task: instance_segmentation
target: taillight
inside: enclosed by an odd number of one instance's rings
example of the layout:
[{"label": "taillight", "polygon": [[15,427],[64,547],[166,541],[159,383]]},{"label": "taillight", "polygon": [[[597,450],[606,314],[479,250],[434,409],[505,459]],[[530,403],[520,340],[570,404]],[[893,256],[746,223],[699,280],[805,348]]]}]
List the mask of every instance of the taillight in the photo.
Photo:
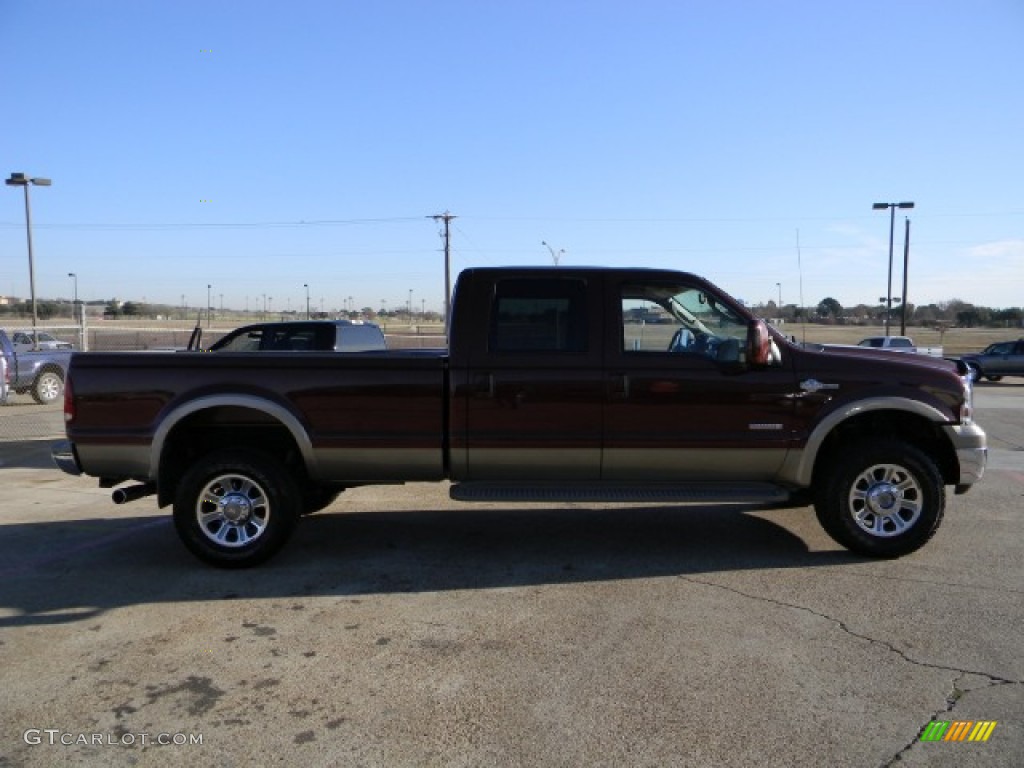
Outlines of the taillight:
[{"label": "taillight", "polygon": [[69,424],[75,419],[75,411],[72,382],[70,375],[66,375],[64,385],[64,403],[63,407],[65,424]]}]

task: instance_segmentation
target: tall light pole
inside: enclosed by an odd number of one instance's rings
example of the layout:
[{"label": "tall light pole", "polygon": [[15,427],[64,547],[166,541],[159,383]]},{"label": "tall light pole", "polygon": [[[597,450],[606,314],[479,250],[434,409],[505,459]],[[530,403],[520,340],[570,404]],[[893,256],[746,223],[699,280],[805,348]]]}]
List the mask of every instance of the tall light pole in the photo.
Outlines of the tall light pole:
[{"label": "tall light pole", "polygon": [[208,291],[207,310],[207,327],[209,328],[211,324],[211,316],[212,312],[211,305],[211,289],[212,287],[209,283],[207,286]]},{"label": "tall light pole", "polygon": [[77,310],[78,300],[77,273],[68,273],[68,277],[73,278],[73,295],[72,312],[73,316],[77,321],[78,315]]},{"label": "tall light pole", "polygon": [[310,300],[309,285],[304,283],[304,287],[306,292],[306,319],[309,320],[310,318]]},{"label": "tall light pole", "polygon": [[542,245],[546,246],[548,249],[552,258],[555,267],[559,266],[559,262],[561,257],[565,253],[565,249],[561,249],[556,252],[553,247],[546,242],[547,241],[542,241]]},{"label": "tall light pole", "polygon": [[29,185],[50,186],[52,182],[47,178],[29,178],[23,173],[12,173],[5,183],[9,186],[22,186],[24,191],[29,267],[31,305],[32,313],[33,349],[38,349],[38,339],[37,326],[38,320],[34,273],[34,264],[31,219]]},{"label": "tall light pole", "polygon": [[907,296],[908,282],[909,258],[910,220],[908,216],[905,219],[905,234],[904,253],[903,276],[901,313],[901,335],[906,335],[906,329]]},{"label": "tall light pole", "polygon": [[781,317],[782,301],[781,281],[776,283],[778,290],[778,308]]},{"label": "tall light pole", "polygon": [[910,202],[884,203],[873,203],[872,210],[882,210],[889,209],[890,213],[890,227],[888,273],[886,303],[885,334],[886,336],[890,335],[890,329],[892,297],[892,279],[894,224],[896,208],[905,209],[910,209],[914,208],[914,202]]},{"label": "tall light pole", "polygon": [[408,314],[410,324],[412,321],[412,305],[413,289],[409,289],[408,308]]}]

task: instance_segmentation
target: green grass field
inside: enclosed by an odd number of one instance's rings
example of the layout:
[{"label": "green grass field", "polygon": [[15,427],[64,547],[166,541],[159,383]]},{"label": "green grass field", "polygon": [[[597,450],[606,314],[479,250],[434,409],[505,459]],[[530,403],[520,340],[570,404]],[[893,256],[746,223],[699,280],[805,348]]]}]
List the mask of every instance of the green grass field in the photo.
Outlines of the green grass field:
[{"label": "green grass field", "polygon": [[[958,355],[970,352],[980,351],[993,342],[1014,339],[1024,337],[1024,329],[1016,328],[999,329],[987,328],[949,328],[942,333],[931,328],[909,327],[906,335],[910,336],[919,347],[942,347],[945,355]],[[885,334],[883,327],[840,326],[788,324],[783,327],[784,332],[802,341],[838,344],[855,344],[865,337]],[[897,325],[889,331],[895,336],[900,332]]]}]

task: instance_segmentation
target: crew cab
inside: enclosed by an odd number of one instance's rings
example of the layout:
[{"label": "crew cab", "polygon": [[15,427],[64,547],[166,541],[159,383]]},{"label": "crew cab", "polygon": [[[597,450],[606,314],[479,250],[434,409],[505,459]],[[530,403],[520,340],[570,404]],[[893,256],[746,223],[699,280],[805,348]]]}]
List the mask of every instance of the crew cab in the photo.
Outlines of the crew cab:
[{"label": "crew cab", "polygon": [[864,555],[890,557],[912,552],[930,540],[944,515],[947,485],[962,494],[984,474],[987,437],[972,420],[972,383],[965,366],[941,359],[790,342],[713,284],[692,274],[664,270],[508,267],[465,270],[459,277],[453,297],[448,350],[371,352],[363,354],[252,352],[75,354],[64,393],[67,440],[53,447],[54,461],[67,473],[93,475],[122,502],[155,493],[159,507],[171,506],[177,533],[192,554],[219,567],[256,565],[280,550],[302,515],[325,507],[346,487],[447,479],[455,500],[683,503],[688,501],[813,505],[823,527],[840,544]]}]

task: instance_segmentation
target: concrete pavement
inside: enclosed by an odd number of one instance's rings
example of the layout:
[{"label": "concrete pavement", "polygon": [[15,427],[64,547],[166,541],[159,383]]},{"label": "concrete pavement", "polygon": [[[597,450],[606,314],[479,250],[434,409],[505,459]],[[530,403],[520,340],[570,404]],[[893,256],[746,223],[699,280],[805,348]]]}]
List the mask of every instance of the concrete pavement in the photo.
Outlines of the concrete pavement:
[{"label": "concrete pavement", "polygon": [[[60,428],[59,409],[0,409],[0,657],[4,662],[3,702],[0,706],[0,766],[126,765],[749,766],[1018,766],[1024,763],[1024,656],[1019,632],[1024,614],[1024,385],[1006,382],[978,387],[978,415],[994,449],[988,476],[966,496],[951,497],[943,528],[921,552],[896,561],[870,561],[845,553],[820,530],[810,509],[756,510],[721,505],[645,506],[452,504],[442,486],[418,485],[350,490],[330,509],[305,520],[283,554],[262,568],[236,574],[210,569],[188,556],[151,498],[116,508],[91,479],[66,477],[46,464],[49,441]],[[932,721],[997,721],[987,742],[921,742],[924,727]],[[20,439],[2,440],[10,416],[20,419]]]}]

